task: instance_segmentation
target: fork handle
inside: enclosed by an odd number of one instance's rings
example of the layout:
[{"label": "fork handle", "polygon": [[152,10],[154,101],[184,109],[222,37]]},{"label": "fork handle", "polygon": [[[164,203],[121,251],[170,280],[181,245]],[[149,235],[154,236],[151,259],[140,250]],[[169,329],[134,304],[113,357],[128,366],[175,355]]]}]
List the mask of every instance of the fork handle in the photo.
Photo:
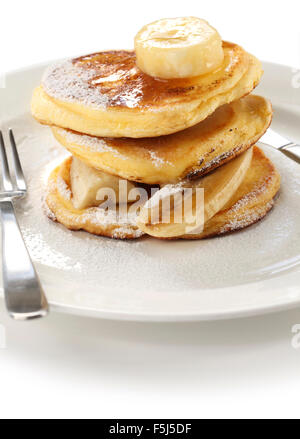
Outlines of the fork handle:
[{"label": "fork handle", "polygon": [[26,320],[44,316],[48,313],[48,304],[24,241],[16,218],[14,207],[11,201],[0,201],[0,211],[2,226],[2,261],[3,283],[6,306],[11,317],[18,320]]},{"label": "fork handle", "polygon": [[292,145],[289,145],[280,149],[282,153],[283,153],[288,157],[300,164],[300,145],[294,144],[290,144]]}]

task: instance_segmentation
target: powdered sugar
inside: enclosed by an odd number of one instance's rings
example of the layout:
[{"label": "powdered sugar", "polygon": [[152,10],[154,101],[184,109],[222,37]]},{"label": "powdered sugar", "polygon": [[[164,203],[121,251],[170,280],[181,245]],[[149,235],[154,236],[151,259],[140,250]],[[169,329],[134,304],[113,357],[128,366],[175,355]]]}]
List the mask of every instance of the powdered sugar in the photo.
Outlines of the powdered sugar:
[{"label": "powdered sugar", "polygon": [[115,238],[121,238],[126,239],[127,237],[140,238],[144,233],[136,227],[136,221],[137,215],[130,213],[123,213],[119,211],[115,211],[111,209],[105,210],[99,207],[94,207],[87,209],[85,213],[79,216],[73,215],[71,214],[73,223],[77,223],[79,225],[83,225],[89,223],[99,226],[110,235]]},{"label": "powdered sugar", "polygon": [[[115,147],[111,146],[108,141],[104,138],[97,137],[78,133],[68,130],[61,128],[56,128],[58,134],[64,138],[68,143],[82,146],[94,152],[104,153],[107,152],[111,154],[112,156],[122,160],[128,160],[128,157],[120,152],[120,150]],[[145,153],[149,155],[152,162],[156,168],[161,168],[166,165],[171,166],[176,166],[158,155],[156,151],[149,149],[145,149]],[[142,149],[142,143],[141,146]]]},{"label": "powdered sugar", "polygon": [[[220,235],[229,231],[233,231],[241,229],[253,224],[263,217],[274,205],[274,201],[272,199],[270,202],[260,208],[256,208],[254,212],[245,212],[244,214],[240,215],[226,224],[227,225],[220,229]],[[237,210],[237,203],[232,210]]]},{"label": "powdered sugar", "polygon": [[42,196],[42,208],[45,214],[49,219],[53,221],[57,221],[57,219],[55,215],[49,207],[47,203],[46,202],[46,196]]},{"label": "powdered sugar", "polygon": [[171,163],[170,162],[165,160],[161,157],[159,157],[155,151],[151,150],[149,150],[150,156],[153,163],[154,163],[155,167],[160,168],[166,165],[166,164],[171,165]]},{"label": "powdered sugar", "polygon": [[242,208],[249,203],[249,200],[255,198],[265,191],[267,186],[268,181],[268,177],[266,177],[261,180],[262,181],[258,181],[250,193],[249,193],[244,196],[233,205],[230,210],[233,212],[235,212]]},{"label": "powdered sugar", "polygon": [[49,96],[62,101],[69,102],[79,103],[95,109],[104,109],[111,105],[124,106],[128,108],[134,108],[138,106],[142,98],[141,85],[137,83],[132,89],[122,91],[113,98],[108,95],[101,93],[101,84],[118,82],[128,76],[135,74],[136,68],[132,69],[128,72],[124,72],[122,69],[114,74],[104,77],[99,77],[99,72],[92,68],[84,68],[78,62],[74,63],[70,60],[67,60],[50,66],[45,72],[42,79],[42,84],[44,89]]},{"label": "powdered sugar", "polygon": [[68,60],[51,66],[45,71],[42,81],[43,87],[49,96],[67,102],[79,102],[85,105],[96,108],[106,108],[108,98],[100,92],[98,88],[92,87],[89,85],[89,81],[95,76],[96,72],[92,69],[86,69],[74,64]]},{"label": "powdered sugar", "polygon": [[59,175],[57,178],[56,184],[59,192],[62,197],[67,200],[70,200],[72,195],[70,190],[63,179]]},{"label": "powdered sugar", "polygon": [[170,201],[170,199],[178,194],[183,192],[184,184],[183,182],[180,182],[176,184],[167,184],[163,186],[162,186],[160,190],[156,189],[153,190],[151,198],[144,204],[145,209],[146,208],[153,208],[158,207],[161,201],[161,200],[165,199]]},{"label": "powdered sugar", "polygon": [[[242,148],[241,146],[233,150],[231,150],[227,152],[223,153],[211,160],[207,162],[207,164],[200,169],[200,173],[201,175],[212,169],[216,168],[220,163],[226,161]],[[193,178],[193,176],[197,176],[199,175],[199,171],[197,168],[196,170],[191,172],[188,176],[189,178]]]},{"label": "powdered sugar", "polygon": [[121,154],[117,149],[112,147],[113,146],[108,145],[104,138],[100,138],[82,134],[78,134],[74,132],[61,128],[56,128],[59,135],[65,138],[68,143],[72,144],[76,144],[87,148],[91,151],[102,153],[107,152],[111,153],[115,157],[121,158],[123,160],[127,160],[127,157]]}]

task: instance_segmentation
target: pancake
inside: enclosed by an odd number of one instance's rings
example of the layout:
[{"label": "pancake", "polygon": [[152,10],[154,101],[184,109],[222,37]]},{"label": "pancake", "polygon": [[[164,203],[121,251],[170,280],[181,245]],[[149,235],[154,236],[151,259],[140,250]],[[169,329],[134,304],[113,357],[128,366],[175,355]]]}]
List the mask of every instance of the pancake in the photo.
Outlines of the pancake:
[{"label": "pancake", "polygon": [[205,224],[203,232],[197,235],[187,235],[182,237],[182,239],[197,239],[210,238],[238,231],[254,224],[266,216],[266,215],[272,208],[274,204],[274,199],[280,188],[280,176],[274,165],[266,156],[260,148],[254,147],[253,152],[253,156],[251,165],[242,184],[232,198],[228,202],[223,209],[219,212]]},{"label": "pancake", "polygon": [[[237,191],[225,207],[205,224],[203,233],[196,235],[186,235],[178,239],[202,239],[222,235],[242,229],[255,223],[264,217],[273,206],[274,198],[280,187],[280,176],[272,163],[258,147],[254,147],[252,161],[245,178]],[[119,239],[133,239],[141,237],[144,233],[136,227],[136,217],[115,221],[111,215],[105,217],[101,212],[101,208],[92,208],[80,210],[74,208],[71,200],[70,175],[70,167],[72,158],[70,157],[51,173],[48,183],[47,195],[45,200],[46,212],[50,219],[57,221],[72,230],[85,230],[91,233]]]},{"label": "pancake", "polygon": [[244,98],[221,107],[205,120],[198,124],[181,132],[166,136],[139,139],[121,138],[104,138],[92,137],[56,127],[51,128],[57,140],[73,154],[89,166],[114,175],[133,181],[149,184],[158,184],[173,183],[185,178],[194,179],[200,177],[237,156],[255,144],[265,132],[270,124],[272,116],[272,110],[270,102],[259,96],[250,95]]},{"label": "pancake", "polygon": [[89,135],[107,137],[131,137],[135,138],[159,136],[177,132],[194,125],[205,119],[220,106],[249,94],[258,83],[262,75],[262,70],[260,62],[237,45],[223,42],[224,60],[222,66],[212,73],[193,78],[163,80],[149,76],[137,68],[135,52],[123,51],[102,52],[67,61],[51,67],[46,71],[41,85],[34,92],[31,106],[33,116],[41,123],[66,128]]},{"label": "pancake", "polygon": [[75,209],[71,200],[72,195],[70,185],[70,169],[72,157],[68,157],[62,164],[52,171],[48,181],[47,193],[45,200],[45,211],[47,215],[51,220],[56,221],[62,224],[70,230],[84,230],[92,234],[104,236],[112,238],[123,239],[134,239],[143,235],[143,232],[139,230],[135,224],[135,217],[128,215],[116,217],[115,211],[108,211],[106,215],[102,208],[93,207],[84,209]]}]

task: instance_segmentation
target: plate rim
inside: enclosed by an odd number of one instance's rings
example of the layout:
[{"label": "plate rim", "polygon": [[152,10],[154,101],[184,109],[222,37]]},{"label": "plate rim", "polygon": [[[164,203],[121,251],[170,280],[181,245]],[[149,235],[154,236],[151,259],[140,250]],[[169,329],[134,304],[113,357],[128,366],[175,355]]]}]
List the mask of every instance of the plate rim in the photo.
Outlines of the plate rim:
[{"label": "plate rim", "polygon": [[[101,309],[94,309],[91,307],[62,303],[50,300],[50,309],[55,312],[58,312],[89,317],[120,321],[151,322],[184,322],[207,321],[213,321],[242,318],[278,312],[298,307],[300,306],[300,298],[292,298],[288,301],[286,297],[276,303],[273,302],[269,305],[254,305],[252,306],[246,305],[236,309],[209,311],[202,313],[198,311],[194,312],[185,312],[181,313],[177,312],[141,312],[116,311]],[[16,69],[3,73],[6,77],[18,75],[24,72],[30,73],[31,71],[45,68],[50,64],[61,61],[66,58],[61,58],[55,60],[45,61]],[[283,68],[291,71],[295,68],[287,65],[268,61],[262,61],[263,66],[267,66],[274,69]],[[254,287],[258,284],[262,285],[271,279],[266,279],[256,282],[242,285],[235,285],[231,287],[224,287],[218,289],[235,288],[250,285]],[[300,291],[300,282],[298,285],[294,282],[293,287]],[[0,295],[3,299],[3,288],[0,288]],[[280,278],[290,273],[284,273],[278,276]],[[300,281],[300,272],[298,275]],[[205,289],[196,289],[202,291]],[[217,287],[212,290],[217,290]]]}]

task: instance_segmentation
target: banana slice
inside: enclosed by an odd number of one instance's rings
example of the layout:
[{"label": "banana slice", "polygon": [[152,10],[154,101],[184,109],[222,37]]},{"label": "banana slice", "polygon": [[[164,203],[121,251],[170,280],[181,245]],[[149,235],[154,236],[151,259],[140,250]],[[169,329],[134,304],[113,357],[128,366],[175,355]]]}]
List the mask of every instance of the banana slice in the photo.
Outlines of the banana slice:
[{"label": "banana slice", "polygon": [[171,238],[193,233],[201,233],[205,223],[223,208],[236,191],[242,182],[252,161],[253,147],[247,151],[210,174],[194,182],[185,181],[175,185],[167,185],[155,193],[152,197],[143,207],[138,218],[137,223],[138,227],[147,234],[160,238]]},{"label": "banana slice", "polygon": [[107,190],[112,190],[105,195],[113,195],[115,203],[121,202],[119,195],[121,181],[125,190],[125,201],[127,197],[131,189],[132,189],[136,186],[129,181],[120,179],[120,178],[100,171],[90,167],[77,158],[73,156],[70,171],[70,176],[72,192],[72,198],[73,206],[77,209],[83,209],[94,206],[99,206],[103,200],[103,196],[98,192],[102,189]]},{"label": "banana slice", "polygon": [[178,17],[180,18],[161,19],[145,26],[139,31],[135,38],[135,48],[138,67],[144,72],[151,76],[168,79],[175,78],[183,78],[192,77],[209,73],[217,68],[222,64],[224,57],[221,38],[219,34],[207,21],[194,17]]}]

